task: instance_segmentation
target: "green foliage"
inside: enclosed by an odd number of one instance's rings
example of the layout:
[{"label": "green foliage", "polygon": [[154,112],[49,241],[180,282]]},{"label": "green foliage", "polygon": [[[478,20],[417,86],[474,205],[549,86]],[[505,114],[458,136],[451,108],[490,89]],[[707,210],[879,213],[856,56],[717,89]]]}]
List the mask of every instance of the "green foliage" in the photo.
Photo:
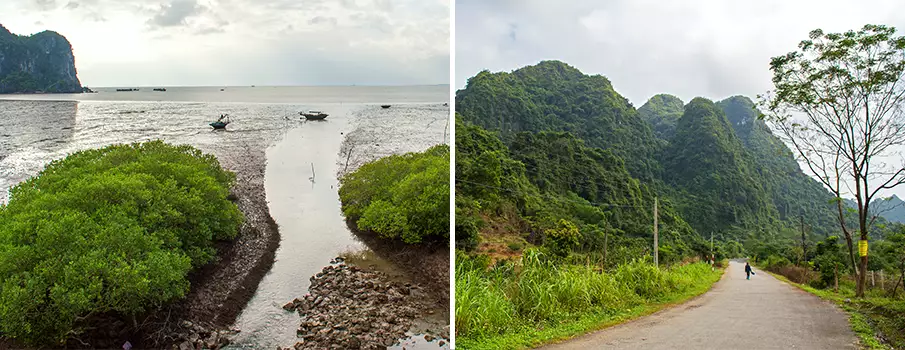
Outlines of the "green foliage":
[{"label": "green foliage", "polygon": [[[457,158],[456,175],[456,199],[457,223],[457,246],[461,249],[474,249],[482,216],[514,218],[528,242],[540,243],[539,237],[548,229],[558,229],[562,219],[572,222],[579,231],[579,240],[572,250],[602,258],[601,253],[605,247],[605,234],[613,244],[607,248],[614,252],[606,260],[617,261],[629,260],[651,253],[653,193],[627,172],[621,159],[607,151],[586,146],[582,141],[567,133],[540,132],[514,135],[510,147],[506,147],[493,133],[457,118],[456,135]],[[661,259],[664,263],[675,263],[685,257],[705,254],[703,242],[675,211],[669,200],[662,200],[660,205]],[[567,255],[565,251],[557,251],[557,255]]]},{"label": "green foliage", "polygon": [[214,241],[232,239],[237,233],[243,217],[236,205],[226,199],[235,175],[222,169],[215,158],[189,146],[171,146],[158,141],[140,144],[117,145],[74,153],[64,159],[51,162],[40,174],[13,187],[8,205],[0,207],[0,333],[30,343],[58,344],[71,335],[80,333],[81,319],[93,314],[112,313],[132,315],[157,307],[185,295],[189,288],[188,272],[211,261],[215,255]]},{"label": "green foliage", "polygon": [[564,219],[560,219],[558,227],[545,230],[545,244],[553,255],[560,257],[566,257],[573,248],[579,245],[579,230],[573,223]]},{"label": "green foliage", "polygon": [[606,149],[625,161],[626,168],[633,176],[646,179],[660,171],[657,162],[649,156],[655,154],[658,146],[650,127],[641,119],[628,101],[614,90],[609,80],[601,75],[588,76],[561,61],[543,61],[536,65],[524,67],[510,73],[491,73],[484,70],[468,80],[466,88],[456,93],[456,110],[467,121],[491,131],[499,132],[501,139],[508,143],[516,133],[525,132],[557,131],[570,133],[583,140],[591,147]]},{"label": "green foliage", "polygon": [[666,300],[689,291],[700,293],[719,278],[721,271],[712,272],[709,266],[703,263],[686,265],[667,270],[661,270],[648,263],[636,261],[622,265],[611,273],[600,273],[585,265],[561,264],[535,249],[529,249],[518,262],[486,269],[486,264],[471,261],[481,257],[471,257],[457,251],[456,266],[456,308],[455,312],[457,339],[463,344],[489,344],[497,340],[514,334],[525,333],[547,326],[566,325],[585,315],[600,314],[612,317],[643,304]]},{"label": "green foliage", "polygon": [[837,233],[839,224],[835,212],[835,205],[829,201],[834,197],[817,181],[803,173],[791,150],[777,137],[771,131],[760,117],[761,113],[749,98],[742,96],[734,96],[716,103],[723,110],[730,124],[741,142],[750,155],[749,160],[758,180],[777,211],[777,218],[786,222],[793,227],[802,217],[815,236],[823,237]]},{"label": "green foliage", "polygon": [[667,141],[671,140],[674,136],[677,123],[684,113],[684,104],[682,100],[672,95],[666,94],[659,94],[652,97],[643,105],[637,110],[642,119],[650,123],[656,136],[661,139]]},{"label": "green foliage", "polygon": [[844,275],[849,269],[847,268],[845,251],[837,236],[831,236],[816,245],[816,254],[812,261],[814,269],[820,273],[820,279],[811,285],[819,288],[833,287],[837,271],[839,275]]},{"label": "green foliage", "polygon": [[398,239],[411,244],[427,241],[445,242],[449,236],[449,147],[445,145],[437,145],[423,152],[389,156],[366,164],[355,171],[342,177],[339,192],[343,211],[346,217],[356,221],[359,229],[372,231],[385,238]]},{"label": "green foliage", "polygon": [[748,157],[722,111],[710,101],[702,98],[696,98],[686,106],[685,113],[678,123],[675,137],[669,146],[664,164],[667,171],[666,182],[688,192],[681,197],[680,210],[685,218],[699,231],[728,231],[733,225],[748,228],[763,226],[774,227],[775,209],[760,185],[748,161]]}]

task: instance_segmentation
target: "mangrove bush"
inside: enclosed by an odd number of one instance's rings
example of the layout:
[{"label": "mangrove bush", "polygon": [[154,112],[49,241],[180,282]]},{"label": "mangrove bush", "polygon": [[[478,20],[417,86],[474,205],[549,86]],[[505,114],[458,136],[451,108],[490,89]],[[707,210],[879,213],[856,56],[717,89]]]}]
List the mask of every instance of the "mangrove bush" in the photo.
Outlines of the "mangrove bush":
[{"label": "mangrove bush", "polygon": [[13,187],[8,204],[0,207],[0,334],[29,343],[59,344],[84,327],[83,320],[93,315],[113,313],[132,316],[184,296],[190,290],[187,275],[192,269],[210,262],[215,256],[214,241],[234,238],[243,219],[236,205],[227,199],[228,191],[234,180],[233,174],[221,168],[216,158],[189,146],[172,146],[159,141],[137,144],[117,145],[74,153],[64,159],[51,162],[40,174]]},{"label": "mangrove bush", "polygon": [[448,241],[449,233],[449,177],[450,165],[448,145],[437,145],[423,152],[416,152],[399,155],[393,155],[365,164],[355,171],[343,176],[339,192],[343,212],[346,217],[356,222],[359,229],[373,232],[384,238],[397,239],[412,244],[427,241]]}]

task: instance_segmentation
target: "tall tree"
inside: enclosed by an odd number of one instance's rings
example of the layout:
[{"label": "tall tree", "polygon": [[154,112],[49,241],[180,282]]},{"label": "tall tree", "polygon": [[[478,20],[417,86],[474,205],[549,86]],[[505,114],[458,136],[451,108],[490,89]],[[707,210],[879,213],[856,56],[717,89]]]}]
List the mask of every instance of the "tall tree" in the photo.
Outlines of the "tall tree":
[{"label": "tall tree", "polygon": [[774,89],[761,97],[761,103],[767,111],[766,117],[786,142],[792,145],[803,164],[836,196],[838,220],[847,241],[850,258],[855,267],[852,232],[846,224],[842,195],[854,195],[857,211],[860,260],[858,267],[857,296],[862,297],[866,280],[868,229],[873,219],[869,217],[869,204],[878,192],[893,188],[905,182],[905,160],[891,159],[905,144],[905,80],[905,37],[895,36],[896,28],[879,25],[866,25],[861,30],[842,33],[825,33],[819,29],[812,31],[808,39],[801,42],[797,51],[772,58],[770,68],[773,73]]}]

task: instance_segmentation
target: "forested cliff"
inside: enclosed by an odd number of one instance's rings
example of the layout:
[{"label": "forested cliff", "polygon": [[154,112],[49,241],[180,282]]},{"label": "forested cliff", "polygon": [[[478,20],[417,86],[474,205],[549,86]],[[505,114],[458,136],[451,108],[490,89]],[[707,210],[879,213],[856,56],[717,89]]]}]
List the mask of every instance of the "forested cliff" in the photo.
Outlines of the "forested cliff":
[{"label": "forested cliff", "polygon": [[68,40],[58,33],[51,31],[45,31],[28,36],[20,36],[12,33],[0,24],[0,93],[17,93],[50,92],[68,93],[81,92],[81,85],[77,76],[72,48]]}]

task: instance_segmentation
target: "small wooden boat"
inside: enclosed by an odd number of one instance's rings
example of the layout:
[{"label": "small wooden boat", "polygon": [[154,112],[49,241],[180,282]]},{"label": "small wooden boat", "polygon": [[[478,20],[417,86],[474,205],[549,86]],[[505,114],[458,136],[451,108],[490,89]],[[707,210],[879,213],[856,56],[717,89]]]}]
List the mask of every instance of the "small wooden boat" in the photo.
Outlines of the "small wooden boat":
[{"label": "small wooden boat", "polygon": [[382,105],[380,106],[384,109],[387,109],[391,107],[391,105]]},{"label": "small wooden boat", "polygon": [[306,118],[306,120],[322,120],[324,119],[329,115],[320,111],[309,111],[307,112],[300,112],[300,115]]},{"label": "small wooden boat", "polygon": [[211,126],[215,129],[225,129],[227,125],[231,122],[228,114],[222,114],[216,121],[209,124]]}]

